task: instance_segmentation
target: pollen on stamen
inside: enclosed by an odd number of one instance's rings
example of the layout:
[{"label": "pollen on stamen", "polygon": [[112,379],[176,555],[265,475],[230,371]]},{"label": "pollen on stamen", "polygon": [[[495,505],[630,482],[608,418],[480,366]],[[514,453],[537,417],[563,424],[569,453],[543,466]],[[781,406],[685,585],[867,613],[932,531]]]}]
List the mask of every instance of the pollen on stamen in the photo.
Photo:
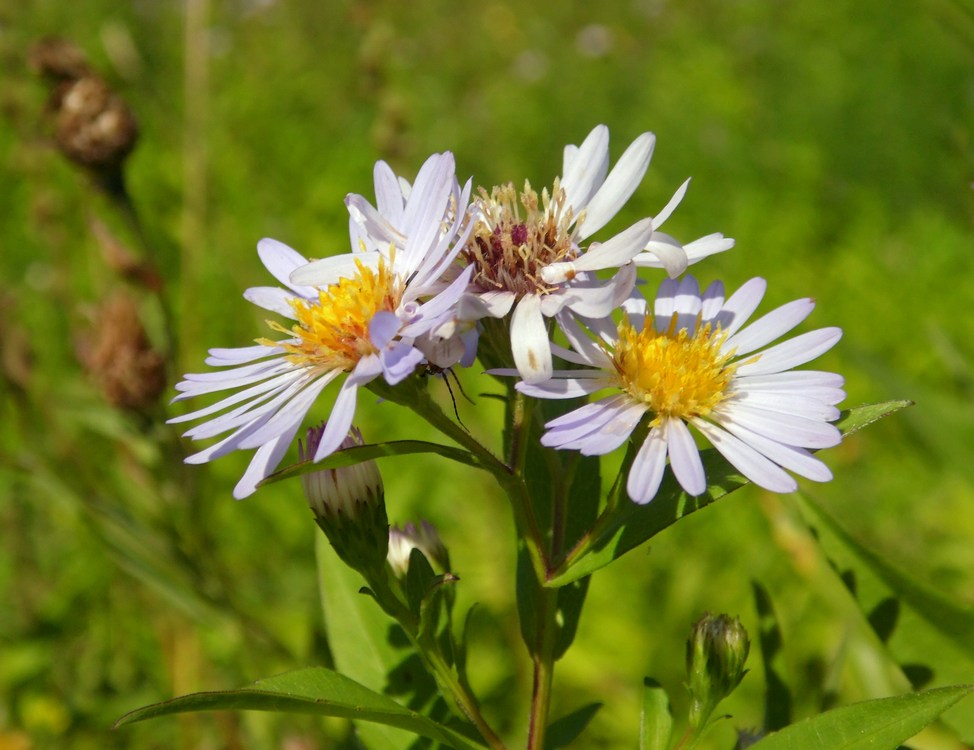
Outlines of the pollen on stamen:
[{"label": "pollen on stamen", "polygon": [[676,330],[675,319],[664,333],[658,332],[649,320],[642,331],[637,332],[625,319],[618,327],[619,337],[612,355],[620,387],[632,397],[647,404],[655,414],[654,423],[670,417],[688,419],[709,414],[725,397],[736,367],[729,363],[733,353],[721,353],[721,347],[727,336],[718,327],[714,330],[710,323],[698,325],[693,333],[684,328]]},{"label": "pollen on stamen", "polygon": [[543,190],[540,196],[526,181],[523,191],[518,192],[512,184],[496,187],[489,193],[480,187],[482,217],[478,221],[463,252],[467,261],[476,267],[472,282],[483,291],[510,291],[520,296],[528,294],[548,294],[557,288],[557,284],[548,284],[542,279],[541,270],[550,264],[575,260],[578,252],[574,226],[577,222],[571,207],[566,205],[565,193],[557,179],[551,191]]},{"label": "pollen on stamen", "polygon": [[356,260],[356,273],[350,278],[341,278],[338,282],[320,290],[317,299],[294,298],[290,301],[297,323],[289,328],[272,321],[267,322],[273,330],[297,339],[297,342],[278,342],[260,338],[257,343],[284,348],[290,361],[298,365],[325,370],[352,370],[361,358],[377,351],[369,336],[369,324],[379,311],[395,312],[401,299],[403,285],[384,260],[380,258],[377,269],[372,270]]}]

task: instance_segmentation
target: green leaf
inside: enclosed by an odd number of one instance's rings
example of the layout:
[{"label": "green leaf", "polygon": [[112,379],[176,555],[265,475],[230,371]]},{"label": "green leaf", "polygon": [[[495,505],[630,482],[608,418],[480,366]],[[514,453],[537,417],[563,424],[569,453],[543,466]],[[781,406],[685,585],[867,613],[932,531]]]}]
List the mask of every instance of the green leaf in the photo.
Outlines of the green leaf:
[{"label": "green leaf", "polygon": [[544,746],[544,750],[558,750],[572,744],[584,730],[591,720],[601,707],[602,703],[590,703],[556,720],[549,725],[546,736]]},{"label": "green leaf", "polygon": [[644,690],[643,705],[640,726],[640,739],[639,750],[664,750],[668,747],[672,733],[673,720],[666,691],[654,679],[646,677],[644,681]]},{"label": "green leaf", "polygon": [[[749,482],[713,448],[700,452],[708,482],[708,491],[697,497],[687,495],[676,481],[671,472],[667,472],[657,496],[647,505],[642,506],[629,502],[623,502],[615,513],[603,523],[587,549],[547,582],[545,586],[560,587],[590,574],[644,543],[683,517],[707,506]],[[843,412],[837,424],[844,435],[849,435],[878,420],[910,405],[910,401],[892,401],[881,404],[863,406]]]},{"label": "green leaf", "polygon": [[[904,676],[903,683],[918,686],[935,678],[939,684],[967,681],[974,672],[974,610],[970,607],[956,603],[926,584],[899,570],[853,538],[829,513],[808,498],[803,496],[803,506],[811,517],[819,545],[847,586],[866,623],[875,635],[877,646],[883,647],[900,666]],[[974,742],[974,714],[957,710],[943,716],[943,721],[961,733],[963,741]]]},{"label": "green leaf", "polygon": [[759,646],[761,651],[766,686],[764,726],[766,730],[773,731],[783,728],[791,722],[791,712],[792,698],[790,689],[780,674],[783,668],[782,645],[782,637],[778,622],[769,593],[758,581],[752,581],[756,607],[759,618]]},{"label": "green leaf", "polygon": [[[399,626],[385,613],[371,597],[359,593],[364,583],[361,575],[344,564],[331,547],[323,533],[315,535],[319,586],[326,631],[335,666],[340,672],[357,681],[400,697],[411,709],[420,710],[437,694],[435,684],[414,654]],[[405,750],[415,741],[411,735],[388,726],[372,724],[357,724],[358,737],[366,746],[375,750]]]},{"label": "green leaf", "polygon": [[901,743],[914,736],[946,710],[970,693],[974,686],[960,685],[859,703],[838,708],[797,723],[768,736],[752,746],[753,750],[895,750]]},{"label": "green leaf", "polygon": [[189,712],[223,710],[252,710],[312,714],[355,719],[397,728],[432,739],[459,750],[469,750],[476,747],[450,729],[400,705],[388,697],[375,692],[334,671],[319,667],[295,671],[255,682],[251,687],[229,691],[195,693],[138,709],[123,716],[116,723],[115,727],[156,717]]},{"label": "green leaf", "polygon": [[420,453],[434,453],[457,462],[480,468],[480,463],[472,454],[462,449],[424,441],[410,440],[404,440],[356,446],[338,451],[316,463],[309,460],[296,463],[274,472],[259,483],[258,487],[311,472],[353,465],[364,461],[393,456],[399,456]]}]

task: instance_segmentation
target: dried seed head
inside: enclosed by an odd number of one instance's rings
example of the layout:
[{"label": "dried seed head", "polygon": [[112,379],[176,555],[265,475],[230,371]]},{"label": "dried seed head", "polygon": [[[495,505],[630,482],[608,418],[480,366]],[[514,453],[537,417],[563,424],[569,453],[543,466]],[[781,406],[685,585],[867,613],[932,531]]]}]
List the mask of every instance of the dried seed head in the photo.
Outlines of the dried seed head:
[{"label": "dried seed head", "polygon": [[108,401],[115,407],[140,411],[153,407],[166,385],[166,370],[164,357],[153,349],[140,319],[136,303],[128,295],[117,293],[108,299],[100,308],[92,341],[81,352],[82,362]]},{"label": "dried seed head", "polygon": [[82,166],[100,171],[117,170],[135,146],[138,136],[138,128],[135,118],[122,99],[116,95],[102,79],[90,76],[62,84],[57,96],[59,107],[56,113],[56,138],[59,148],[69,159]]}]

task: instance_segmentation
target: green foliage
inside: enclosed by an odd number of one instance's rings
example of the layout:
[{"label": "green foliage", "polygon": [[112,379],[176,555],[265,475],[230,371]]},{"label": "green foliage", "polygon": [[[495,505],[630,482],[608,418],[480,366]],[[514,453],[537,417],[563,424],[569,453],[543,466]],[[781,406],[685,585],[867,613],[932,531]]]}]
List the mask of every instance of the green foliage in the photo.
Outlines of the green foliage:
[{"label": "green foliage", "polygon": [[433,739],[457,750],[471,750],[475,746],[449,729],[417,713],[404,708],[389,698],[366,688],[341,674],[320,667],[300,670],[258,681],[251,687],[238,690],[192,694],[131,712],[119,720],[118,726],[160,716],[194,711],[233,710],[250,710],[303,713],[356,719],[404,729]]},{"label": "green foliage", "polygon": [[894,750],[934,720],[944,711],[968,695],[974,687],[963,685],[931,690],[919,693],[859,703],[839,708],[797,723],[771,735],[752,746],[759,750]]},{"label": "green foliage", "polygon": [[[76,358],[96,306],[118,287],[145,292],[107,267],[92,221],[103,221],[128,246],[133,235],[53,147],[42,117],[46,92],[25,63],[29,46],[42,35],[60,33],[78,42],[136,111],[143,136],[126,173],[168,304],[177,316],[178,347],[168,353],[170,377],[198,367],[208,347],[244,345],[266,332],[263,314],[239,299],[242,288],[269,282],[252,249],[260,236],[274,236],[315,257],[347,248],[345,193],[369,191],[370,168],[379,156],[409,174],[433,150],[455,150],[461,171],[486,184],[529,177],[539,188],[557,172],[564,143],[575,143],[598,121],[611,125],[614,154],[645,128],[659,135],[655,161],[620,225],[661,207],[675,186],[692,174],[692,190],[664,229],[684,240],[714,230],[737,238],[737,249],[695,268],[702,277],[769,278],[769,305],[812,293],[820,303],[812,321],[842,325],[846,337],[822,366],[846,374],[850,404],[910,396],[919,404],[825,453],[837,480],[815,490],[815,500],[873,557],[910,578],[892,577],[866,555],[839,562],[825,523],[816,521],[823,547],[842,571],[855,570],[856,600],[836,598],[833,572],[809,567],[809,549],[779,505],[755,489],[744,489],[652,537],[651,553],[620,556],[585,592],[586,615],[564,632],[576,645],[560,662],[556,706],[605,701],[585,731],[593,746],[624,746],[644,699],[640,679],[650,670],[669,690],[678,732],[683,711],[681,643],[687,626],[705,609],[739,612],[753,634],[766,626],[781,635],[772,670],[789,685],[795,719],[820,710],[823,672],[831,703],[881,695],[857,649],[863,631],[901,667],[890,689],[970,681],[969,650],[950,632],[974,597],[974,469],[971,464],[974,328],[965,281],[972,274],[970,177],[974,30],[969,9],[959,2],[682,3],[612,0],[590,7],[548,3],[237,2],[189,4],[207,11],[194,21],[179,3],[0,1],[0,182],[4,190],[0,224],[0,517],[7,532],[0,562],[0,670],[1,743],[25,738],[39,748],[278,746],[289,740],[331,748],[347,741],[347,721],[261,715],[196,716],[105,731],[116,716],[164,696],[231,685],[344,653],[338,604],[326,638],[316,613],[310,517],[295,481],[275,483],[241,504],[229,498],[247,457],[232,455],[203,468],[179,465],[189,449],[161,424],[179,405],[136,414],[110,407]],[[515,565],[506,510],[488,475],[423,452],[382,459],[391,516],[433,518],[445,533],[459,576],[458,609],[479,601],[471,655],[487,711],[515,735],[531,676],[512,667],[523,655],[508,584]],[[734,727],[762,725],[766,671],[756,665],[726,706],[733,716],[697,746],[729,748]],[[375,445],[415,437],[418,421],[392,405],[367,403],[360,427]],[[461,374],[475,405],[457,399],[464,422],[487,442],[501,423],[479,374]],[[752,578],[761,580],[778,616],[749,611]],[[156,342],[165,338],[148,294],[140,305]],[[350,581],[347,602],[376,608]]]}]

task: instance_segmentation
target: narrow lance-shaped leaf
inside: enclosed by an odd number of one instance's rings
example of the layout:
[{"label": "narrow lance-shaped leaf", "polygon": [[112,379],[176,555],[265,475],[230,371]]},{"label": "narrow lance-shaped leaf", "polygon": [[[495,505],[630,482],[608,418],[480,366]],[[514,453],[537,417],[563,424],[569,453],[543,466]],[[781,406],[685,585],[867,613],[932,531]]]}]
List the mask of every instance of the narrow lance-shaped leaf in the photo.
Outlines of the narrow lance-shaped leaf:
[{"label": "narrow lance-shaped leaf", "polygon": [[[395,694],[417,711],[435,694],[435,685],[417,659],[410,659],[412,652],[405,635],[395,638],[399,627],[378,605],[371,597],[360,593],[364,583],[362,576],[342,562],[331,547],[323,533],[316,534],[316,554],[319,588],[327,637],[336,667],[341,673],[363,684]],[[415,739],[412,735],[390,726],[371,723],[358,723],[356,728],[360,741],[371,750],[394,750],[409,747]]]},{"label": "narrow lance-shaped leaf", "polygon": [[547,731],[544,746],[544,750],[557,750],[570,746],[578,738],[601,707],[602,703],[590,703],[552,722]]},{"label": "narrow lance-shaped leaf", "polygon": [[788,725],[791,721],[791,691],[781,676],[783,664],[782,651],[782,636],[770,596],[766,589],[757,581],[752,581],[756,607],[759,618],[759,626],[758,641],[763,663],[766,688],[764,728],[769,731],[775,731]]},{"label": "narrow lance-shaped leaf", "polygon": [[[940,684],[965,681],[974,673],[974,611],[900,570],[860,543],[819,505],[803,496],[803,504],[810,515],[819,545],[847,586],[856,605],[863,613],[864,625],[875,633],[877,646],[885,648],[904,673],[902,685],[922,686],[934,679]],[[965,742],[974,742],[974,712],[957,709],[946,712],[942,721],[956,730]]]},{"label": "narrow lance-shaped leaf", "polygon": [[430,442],[414,440],[404,440],[356,446],[335,452],[318,462],[307,460],[288,466],[273,473],[259,483],[258,487],[307,473],[353,465],[364,461],[387,457],[426,453],[434,453],[457,462],[480,468],[480,464],[472,454],[465,450]]},{"label": "narrow lance-shaped leaf", "polygon": [[[668,470],[657,496],[651,502],[643,506],[624,501],[615,513],[603,522],[581,554],[569,558],[570,562],[547,582],[547,586],[558,587],[587,576],[642,544],[683,517],[705,507],[749,482],[713,448],[700,452],[708,482],[706,493],[696,497],[687,495]],[[893,401],[887,403],[864,406],[844,412],[836,424],[844,435],[849,435],[878,420],[910,405],[909,401]]]},{"label": "narrow lance-shaped leaf", "polygon": [[328,669],[318,667],[299,670],[256,682],[251,687],[229,691],[196,693],[138,709],[127,714],[116,722],[116,727],[156,717],[189,712],[223,710],[251,710],[299,713],[346,718],[377,723],[405,730],[435,740],[458,750],[470,750],[477,746],[450,729],[400,705],[390,698],[375,692],[344,676]]},{"label": "narrow lance-shaped leaf", "polygon": [[768,736],[752,746],[752,750],[895,750],[903,742],[914,736],[946,710],[970,693],[974,686],[960,685],[864,702],[838,708],[799,722]]}]

